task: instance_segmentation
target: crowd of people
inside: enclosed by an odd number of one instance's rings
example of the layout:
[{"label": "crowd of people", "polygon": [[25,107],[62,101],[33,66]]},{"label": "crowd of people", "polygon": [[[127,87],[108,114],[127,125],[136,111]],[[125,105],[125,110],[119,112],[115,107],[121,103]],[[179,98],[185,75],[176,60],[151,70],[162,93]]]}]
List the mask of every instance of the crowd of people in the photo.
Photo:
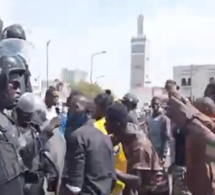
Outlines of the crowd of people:
[{"label": "crowd of people", "polygon": [[164,108],[160,97],[153,97],[150,105],[152,112],[146,116],[144,112],[138,110],[138,99],[134,94],[128,93],[119,99],[115,100],[110,90],[106,90],[99,94],[93,99],[87,97],[80,91],[73,91],[61,108],[58,104],[59,98],[58,90],[52,85],[47,90],[44,99],[32,92],[30,81],[30,74],[27,62],[20,53],[13,54],[1,48],[1,42],[6,39],[26,41],[24,29],[19,25],[11,25],[3,30],[0,43],[0,185],[0,195],[134,195],[215,195],[215,185],[214,181],[215,171],[215,119],[215,105],[211,94],[191,102],[181,94],[176,82],[172,80],[167,80],[165,87],[168,93],[168,101]]}]

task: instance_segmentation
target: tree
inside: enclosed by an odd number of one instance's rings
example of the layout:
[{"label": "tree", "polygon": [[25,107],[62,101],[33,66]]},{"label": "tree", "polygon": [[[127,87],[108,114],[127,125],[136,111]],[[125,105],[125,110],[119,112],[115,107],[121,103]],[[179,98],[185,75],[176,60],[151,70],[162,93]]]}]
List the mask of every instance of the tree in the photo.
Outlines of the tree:
[{"label": "tree", "polygon": [[76,90],[80,91],[85,95],[90,98],[94,98],[97,94],[101,93],[104,90],[96,83],[92,83],[92,84],[88,82],[82,81],[78,82],[80,83],[75,84],[71,84],[71,88],[72,90]]}]

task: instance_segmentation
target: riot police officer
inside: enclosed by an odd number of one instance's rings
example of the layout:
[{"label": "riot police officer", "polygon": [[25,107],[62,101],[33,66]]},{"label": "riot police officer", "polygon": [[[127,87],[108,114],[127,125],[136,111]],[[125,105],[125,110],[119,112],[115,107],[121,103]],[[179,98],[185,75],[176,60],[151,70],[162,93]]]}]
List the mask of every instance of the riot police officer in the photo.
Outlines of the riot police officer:
[{"label": "riot police officer", "polygon": [[[6,39],[19,39],[25,41],[26,41],[26,34],[24,29],[21,25],[17,24],[12,24],[4,29],[2,33],[1,40]],[[22,93],[27,92],[32,92],[32,86],[30,80],[31,73],[30,73],[27,62],[26,61],[23,57],[22,59],[25,64],[25,68],[26,68],[25,74],[21,77],[20,82],[22,83],[21,87],[21,91]],[[15,41],[14,43],[16,44]],[[11,49],[13,49],[12,47]]]},{"label": "riot police officer", "polygon": [[17,131],[14,124],[13,120],[4,113],[4,109],[12,109],[15,103],[14,98],[19,94],[20,90],[20,85],[18,79],[25,73],[25,68],[17,56],[12,56],[10,57],[6,56],[2,56],[0,59],[0,195],[23,195],[24,193],[23,189],[24,185],[24,175],[23,177],[24,170],[22,160],[17,149],[19,145]]},{"label": "riot police officer", "polygon": [[[17,116],[16,127],[17,125],[19,135],[20,153],[25,165],[30,169],[34,168],[33,167],[33,160],[45,146],[46,142],[52,137],[53,133],[53,129],[58,126],[60,122],[58,117],[53,118],[48,124],[43,127],[40,126],[44,125],[37,120],[35,120],[35,117],[40,118],[40,117],[36,111],[38,108],[38,102],[34,100],[37,98],[35,94],[31,93],[27,93],[22,95],[17,104],[15,109]],[[45,108],[45,105],[42,99],[40,100],[44,104],[39,104]]]},{"label": "riot police officer", "polygon": [[[45,182],[45,186],[47,187],[47,191],[52,192],[56,192],[54,193],[58,194],[60,182],[64,164],[64,161],[66,149],[66,145],[65,140],[60,131],[58,127],[53,130],[53,135],[48,141],[47,146],[46,144],[46,149],[43,154],[47,157],[44,158],[49,160],[52,165],[49,166],[50,170],[46,170],[47,176]],[[34,95],[34,102],[33,100],[35,106],[32,121],[33,121],[38,124],[40,124],[44,127],[49,122],[46,117],[46,106],[44,106],[44,101],[38,96]],[[57,170],[57,175],[58,177],[56,179],[56,172]],[[57,168],[55,172],[53,168]]]},{"label": "riot police officer", "polygon": [[128,121],[131,123],[133,123],[140,126],[140,129],[146,133],[147,133],[147,129],[146,120],[147,120],[145,114],[140,110],[137,107],[139,101],[137,97],[133,94],[132,93],[128,93],[126,94],[125,94],[121,101],[127,108],[129,112],[128,117]]},{"label": "riot police officer", "polygon": [[[19,137],[18,132],[14,124],[14,122],[10,117],[5,114],[4,109],[8,110],[13,109],[16,104],[16,101],[20,94],[20,87],[19,78],[23,75],[25,71],[25,67],[24,65],[18,56],[2,56],[0,59],[0,195],[24,195],[24,186],[25,182],[31,182],[37,179],[35,174],[29,174],[24,165],[20,154],[25,154],[29,151],[27,146],[20,147]],[[49,126],[50,129],[54,129],[55,127],[52,123]],[[36,146],[34,142],[28,144],[34,146]]]},{"label": "riot police officer", "polygon": [[137,109],[137,105],[139,101],[136,96],[130,93],[127,93],[127,95],[126,93],[122,99],[122,103],[128,108],[129,114],[129,119],[132,123],[139,124],[138,117],[136,110]]},{"label": "riot police officer", "polygon": [[[25,184],[25,193],[28,195],[41,195],[45,193],[43,187],[45,176],[48,176],[49,185],[48,187],[50,191],[54,191],[57,185],[58,179],[58,172],[54,164],[46,154],[50,152],[46,146],[48,140],[53,134],[52,132],[53,128],[50,128],[50,123],[56,127],[59,123],[58,117],[53,118],[49,124],[42,128],[43,122],[46,118],[45,113],[46,115],[46,107],[44,101],[38,96],[32,93],[26,93],[21,96],[16,106],[17,118],[17,126],[20,134],[19,137],[22,143],[24,151],[27,151],[22,154],[21,155],[25,165],[31,170],[31,172],[37,173],[40,177],[37,179],[40,180],[36,183]],[[26,146],[28,149],[26,150]],[[31,144],[34,143],[34,145]]]}]

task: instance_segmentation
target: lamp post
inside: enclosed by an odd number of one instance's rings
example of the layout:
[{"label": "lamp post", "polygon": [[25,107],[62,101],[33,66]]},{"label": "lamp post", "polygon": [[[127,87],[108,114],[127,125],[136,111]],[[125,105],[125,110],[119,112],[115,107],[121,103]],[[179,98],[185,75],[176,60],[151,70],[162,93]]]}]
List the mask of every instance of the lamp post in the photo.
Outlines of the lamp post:
[{"label": "lamp post", "polygon": [[95,80],[95,81],[98,85],[98,80],[105,77],[105,75],[99,75],[101,76],[97,76]]},{"label": "lamp post", "polygon": [[48,40],[46,43],[46,74],[47,86],[47,90],[49,86],[49,47],[51,40]]},{"label": "lamp post", "polygon": [[90,74],[90,83],[93,83],[93,63],[94,57],[98,55],[104,54],[107,52],[105,51],[100,51],[102,52],[97,52],[92,54],[91,57],[91,61]]}]

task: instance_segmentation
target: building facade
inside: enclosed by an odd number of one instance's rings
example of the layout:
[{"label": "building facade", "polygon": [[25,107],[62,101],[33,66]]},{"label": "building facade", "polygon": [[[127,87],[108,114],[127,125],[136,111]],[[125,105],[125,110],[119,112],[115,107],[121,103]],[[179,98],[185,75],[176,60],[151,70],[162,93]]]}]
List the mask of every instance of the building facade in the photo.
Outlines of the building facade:
[{"label": "building facade", "polygon": [[148,42],[145,35],[144,36],[143,21],[144,19],[142,15],[140,15],[137,20],[137,36],[131,38],[131,58],[130,77],[130,89],[132,90],[136,88],[143,87],[144,87],[145,82],[145,78],[146,74],[145,75],[146,70],[145,65],[146,67],[146,64],[149,60],[147,45]]},{"label": "building facade", "polygon": [[86,81],[87,75],[88,74],[84,71],[76,69],[77,70],[69,70],[65,68],[63,69],[62,70],[60,76],[60,81],[62,82],[73,83],[77,83],[81,81]]},{"label": "building facade", "polygon": [[197,98],[201,97],[204,95],[204,91],[208,83],[210,78],[215,77],[215,65],[190,65],[186,66],[177,66],[173,68],[173,77],[174,79],[177,83],[180,88],[180,90],[185,96],[194,100]]}]

